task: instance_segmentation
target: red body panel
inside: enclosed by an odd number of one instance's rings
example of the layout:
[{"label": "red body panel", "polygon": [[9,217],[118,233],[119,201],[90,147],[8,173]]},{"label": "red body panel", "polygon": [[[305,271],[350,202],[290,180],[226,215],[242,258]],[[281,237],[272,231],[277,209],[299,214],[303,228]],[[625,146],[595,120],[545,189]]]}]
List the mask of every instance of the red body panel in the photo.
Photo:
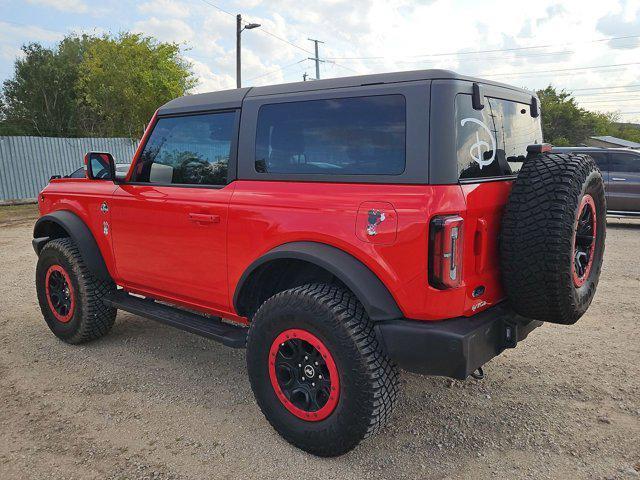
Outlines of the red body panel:
[{"label": "red body panel", "polygon": [[195,304],[223,312],[229,311],[226,268],[227,250],[226,230],[228,206],[234,187],[233,183],[222,189],[196,188],[182,188],[146,185],[123,185],[117,188],[110,202],[113,247],[120,283],[129,289]]},{"label": "red body panel", "polygon": [[[435,213],[455,213],[465,210],[464,200],[460,186],[379,185],[252,181],[238,181],[230,208],[229,237],[230,251],[237,249],[228,259],[229,285],[232,295],[244,270],[257,258],[281,244],[297,241],[313,241],[331,245],[347,252],[369,267],[388,288],[406,317],[418,319],[433,319],[446,318],[462,314],[465,297],[463,290],[438,291],[428,285],[427,264],[428,220]],[[367,234],[363,231],[356,232],[356,227],[364,230],[364,225],[357,221],[357,212],[363,203],[373,202],[381,199],[393,206],[397,215],[397,230],[394,243],[375,243],[361,240]]]},{"label": "red body panel", "polygon": [[100,209],[102,202],[109,199],[116,187],[113,182],[105,180],[89,180],[85,178],[66,178],[52,180],[41,192],[39,207],[40,214],[44,215],[57,210],[68,210],[78,215],[91,230],[100,249],[110,274],[114,279],[118,278],[112,251],[110,237],[103,234],[103,221],[110,221],[109,211],[104,215]]},{"label": "red body panel", "polygon": [[[466,211],[462,215],[465,220],[465,250],[464,254],[463,275],[464,282],[468,286],[464,309],[466,313],[479,311],[502,300],[504,295],[501,283],[499,264],[500,258],[498,241],[502,217],[512,185],[512,181],[497,181],[474,184],[461,185],[466,204]],[[472,293],[478,286],[483,286],[486,290],[481,297],[473,298]]]},{"label": "red body panel", "polygon": [[[42,214],[61,209],[73,211],[91,228],[114,280],[128,290],[237,320],[232,298],[241,276],[249,264],[273,248],[292,241],[312,241],[328,244],[348,252],[369,267],[389,289],[405,317],[418,320],[436,320],[474,314],[502,300],[503,293],[500,285],[497,240],[501,216],[512,182],[501,181],[464,185],[388,185],[236,180],[222,189],[126,185],[117,187],[109,181],[78,179],[53,180],[43,191]],[[459,288],[441,291],[428,284],[428,226],[432,216],[458,213],[464,220],[463,282]],[[373,236],[367,234],[365,216],[372,208],[388,215]],[[103,200],[108,202],[110,210],[106,214],[99,211]],[[482,285],[485,292],[474,299],[472,292]],[[103,221],[110,222],[109,234],[103,234]]]}]

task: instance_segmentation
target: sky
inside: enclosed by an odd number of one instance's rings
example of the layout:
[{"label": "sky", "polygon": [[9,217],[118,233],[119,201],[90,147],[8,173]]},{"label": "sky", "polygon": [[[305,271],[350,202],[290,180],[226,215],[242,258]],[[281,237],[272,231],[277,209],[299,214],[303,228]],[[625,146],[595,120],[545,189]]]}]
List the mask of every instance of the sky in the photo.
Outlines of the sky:
[{"label": "sky", "polygon": [[52,46],[69,32],[98,34],[132,31],[154,36],[160,40],[179,43],[199,82],[195,92],[235,88],[235,14],[240,13],[245,21],[262,24],[260,28],[244,31],[242,35],[243,86],[272,84],[302,80],[304,72],[315,77],[312,37],[320,40],[321,78],[392,71],[443,68],[531,89],[543,88],[549,84],[573,92],[580,105],[591,110],[619,112],[621,121],[640,122],[640,0],[539,0],[535,1],[451,0],[314,0],[141,0],[137,1],[89,0],[0,0],[0,81],[12,76],[14,62],[23,44],[31,42]]}]

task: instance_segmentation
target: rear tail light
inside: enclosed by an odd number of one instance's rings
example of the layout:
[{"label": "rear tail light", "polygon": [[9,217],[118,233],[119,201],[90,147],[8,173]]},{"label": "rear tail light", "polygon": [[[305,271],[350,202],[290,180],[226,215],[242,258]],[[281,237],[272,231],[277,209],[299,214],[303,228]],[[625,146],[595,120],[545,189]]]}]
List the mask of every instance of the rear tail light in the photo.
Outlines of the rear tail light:
[{"label": "rear tail light", "polygon": [[430,221],[429,248],[430,253],[429,260],[429,283],[436,288],[443,289],[454,288],[460,286],[462,274],[463,244],[463,219],[457,215],[435,217]]}]

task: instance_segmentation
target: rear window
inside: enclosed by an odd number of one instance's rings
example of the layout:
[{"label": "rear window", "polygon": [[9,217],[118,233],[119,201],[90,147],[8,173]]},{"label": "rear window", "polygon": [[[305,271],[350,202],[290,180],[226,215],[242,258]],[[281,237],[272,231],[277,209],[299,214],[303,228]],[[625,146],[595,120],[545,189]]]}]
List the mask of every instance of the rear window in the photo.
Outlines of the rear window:
[{"label": "rear window", "polygon": [[255,169],[258,173],[360,175],[400,175],[405,171],[406,115],[406,106],[404,95],[383,95],[379,96],[328,99],[263,105],[259,110],[257,125]]},{"label": "rear window", "polygon": [[480,110],[473,110],[471,95],[459,94],[456,98],[456,144],[459,179],[478,179],[517,174],[527,154],[526,149],[528,145],[542,143],[542,134],[539,116],[533,119],[530,114],[530,105],[501,99],[486,97],[484,109]]}]

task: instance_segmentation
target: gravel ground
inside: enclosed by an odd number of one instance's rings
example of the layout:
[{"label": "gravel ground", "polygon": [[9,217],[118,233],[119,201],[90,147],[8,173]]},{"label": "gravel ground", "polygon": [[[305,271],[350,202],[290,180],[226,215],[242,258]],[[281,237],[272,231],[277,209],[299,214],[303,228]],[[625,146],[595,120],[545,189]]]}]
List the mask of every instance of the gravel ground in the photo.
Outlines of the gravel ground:
[{"label": "gravel ground", "polygon": [[640,316],[640,222],[610,221],[604,270],[597,296],[587,315],[574,327],[547,325],[533,332],[525,342],[487,364],[485,381],[461,381],[402,374],[403,392],[392,423],[380,434],[363,442],[355,451],[336,459],[317,459],[290,446],[271,429],[255,404],[245,372],[244,353],[129,314],[120,313],[111,334],[98,342],[73,347],[55,339],[43,322],[37,303],[33,281],[36,259],[30,245],[32,220],[0,221],[0,479],[109,479],[258,478],[262,479],[461,478],[640,478],[640,353],[638,327]]}]

